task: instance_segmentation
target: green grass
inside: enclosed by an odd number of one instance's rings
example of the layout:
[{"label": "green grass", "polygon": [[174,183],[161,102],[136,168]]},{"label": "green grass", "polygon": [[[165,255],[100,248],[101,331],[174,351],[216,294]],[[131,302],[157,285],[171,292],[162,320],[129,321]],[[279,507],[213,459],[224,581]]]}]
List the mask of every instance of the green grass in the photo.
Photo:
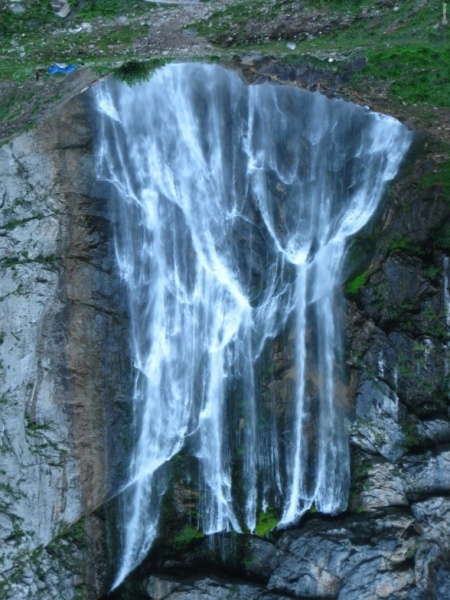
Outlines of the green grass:
[{"label": "green grass", "polygon": [[[379,47],[420,41],[422,43],[439,41],[442,37],[442,32],[433,28],[441,17],[441,6],[437,3],[417,10],[415,0],[404,0],[398,4],[398,12],[379,1],[362,0],[350,2],[343,0],[304,0],[301,6],[293,0],[243,0],[238,3],[216,11],[206,20],[199,24],[193,24],[201,34],[209,37],[219,44],[226,41],[233,26],[245,27],[251,20],[255,25],[269,23],[284,15],[288,25],[292,17],[301,16],[303,7],[322,13],[324,25],[327,21],[332,24],[313,40],[301,41],[301,51],[308,51],[316,49],[331,49],[351,51],[355,49],[373,48],[375,42]],[[247,45],[259,38],[257,28],[255,26],[254,39],[250,41],[243,31],[234,36],[233,45]],[[278,28],[273,37],[274,41],[285,37],[283,28]],[[263,49],[267,42],[261,35],[258,42]],[[333,25],[333,17],[340,17],[341,21],[339,26]],[[365,18],[360,18],[361,10],[365,10]],[[286,31],[291,35],[287,26]]]},{"label": "green grass", "polygon": [[[65,22],[55,15],[48,0],[29,0],[24,13],[16,14],[6,8],[0,9],[0,35],[10,37],[17,34],[39,32],[43,26],[51,25],[62,28],[66,26]],[[156,8],[156,4],[147,3],[142,0],[89,0],[71,1],[72,17],[77,21],[87,21],[97,18],[113,18],[121,15],[136,16]]]},{"label": "green grass", "polygon": [[39,31],[42,27],[50,24],[56,27],[60,21],[55,15],[48,0],[30,0],[27,4],[25,13],[19,14],[15,14],[4,6],[0,11],[0,37],[9,38],[15,35],[24,33],[27,34],[32,34]]},{"label": "green grass", "polygon": [[[309,54],[327,60],[329,53],[342,53],[348,57],[362,55],[368,58],[366,67],[353,77],[352,85],[365,87],[379,83],[385,84],[391,98],[402,105],[424,104],[447,107],[450,95],[450,52],[447,29],[439,24],[442,18],[442,6],[437,2],[420,8],[414,0],[405,0],[397,5],[397,11],[379,1],[362,0],[355,2],[341,0],[321,1],[305,0],[303,4],[322,13],[325,26],[322,35],[316,35],[314,39],[297,39],[295,50],[291,51],[286,48],[286,40],[292,39],[292,31],[289,27],[290,17],[302,13],[297,4],[291,0],[245,0],[222,10],[215,10],[211,17],[200,23],[189,25],[220,47],[232,47],[239,51],[256,50],[264,54],[285,54],[288,61],[294,62]],[[263,37],[263,26],[279,18],[284,19],[284,26],[274,30],[268,38]],[[325,61],[325,66],[336,73],[345,68],[345,61],[334,62],[331,66]],[[339,26],[330,25],[336,17],[340,19]],[[360,19],[362,9],[366,17]]]},{"label": "green grass", "polygon": [[[17,15],[5,8],[0,10],[0,81],[15,81],[21,83],[34,77],[37,67],[44,69],[56,62],[75,63],[80,67],[93,65],[101,68],[102,74],[114,68],[120,60],[129,61],[136,41],[148,36],[148,27],[139,20],[133,21],[133,17],[152,12],[158,5],[139,0],[85,0],[72,3],[72,12],[69,20],[55,17],[48,0],[31,0],[23,14]],[[73,35],[68,30],[95,18],[102,18],[101,23],[97,23],[92,31],[81,31]],[[0,106],[0,121],[13,120],[12,106]],[[129,20],[125,22],[117,21],[117,16],[125,15]],[[171,10],[171,5],[164,5],[164,9]]]},{"label": "green grass", "polygon": [[441,107],[448,106],[450,95],[450,47],[434,48],[425,45],[414,44],[410,45],[371,50],[367,53],[368,59],[367,65],[363,71],[355,77],[355,81],[368,76],[390,83],[389,94],[402,102],[407,104],[426,103]]},{"label": "green grass", "polygon": [[73,7],[76,11],[77,16],[84,20],[90,20],[94,18],[101,17],[109,18],[118,16],[122,14],[136,14],[136,12],[142,12],[148,8],[142,0],[85,0],[82,2],[72,2]]}]

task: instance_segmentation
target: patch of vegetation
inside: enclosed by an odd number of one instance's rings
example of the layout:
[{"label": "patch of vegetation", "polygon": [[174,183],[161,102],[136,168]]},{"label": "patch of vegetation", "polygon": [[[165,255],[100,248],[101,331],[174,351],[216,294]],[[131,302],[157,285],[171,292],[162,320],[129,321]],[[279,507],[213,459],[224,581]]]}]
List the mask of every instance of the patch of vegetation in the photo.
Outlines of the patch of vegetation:
[{"label": "patch of vegetation", "polygon": [[150,79],[151,75],[156,69],[161,67],[168,62],[168,60],[162,59],[156,59],[144,62],[132,61],[123,63],[120,67],[113,70],[113,75],[116,80],[123,82],[130,86],[146,82]]},{"label": "patch of vegetation", "polygon": [[73,544],[79,549],[85,548],[87,544],[86,535],[84,527],[84,518],[80,518],[79,520],[72,524],[68,524],[63,522],[60,525],[59,532],[55,539],[52,542],[53,545],[57,545],[61,541],[65,541],[69,542]]},{"label": "patch of vegetation", "polygon": [[17,265],[22,263],[21,259],[17,257],[8,257],[10,258],[5,258],[1,260],[1,266],[7,268],[13,267]]},{"label": "patch of vegetation", "polygon": [[259,537],[264,537],[277,526],[278,520],[274,510],[275,509],[268,507],[265,512],[261,510],[258,515],[258,517],[255,529],[255,535]]},{"label": "patch of vegetation", "polygon": [[39,255],[34,258],[29,258],[22,253],[22,257],[11,257],[5,258],[0,260],[0,266],[6,268],[12,268],[24,264],[37,263],[46,266],[51,269],[54,269],[59,257],[55,255],[49,255],[47,256]]},{"label": "patch of vegetation", "polygon": [[366,509],[360,503],[361,499],[361,495],[363,492],[371,487],[370,476],[370,465],[362,452],[356,451],[351,458],[351,485],[349,497],[350,508],[357,513],[364,511]]},{"label": "patch of vegetation", "polygon": [[99,17],[109,18],[124,15],[137,14],[143,12],[148,9],[142,1],[143,0],[85,0],[78,2],[73,2],[72,8],[81,19],[86,20],[90,20]]},{"label": "patch of vegetation", "polygon": [[407,239],[403,238],[400,239],[392,241],[389,247],[389,250],[392,251],[398,249],[406,249],[410,247],[410,243]]},{"label": "patch of vegetation", "polygon": [[[120,59],[129,60],[136,41],[148,35],[148,27],[135,17],[153,11],[160,6],[140,0],[84,0],[72,3],[72,11],[68,21],[55,16],[48,0],[32,0],[26,4],[24,13],[17,15],[5,7],[0,10],[0,39],[3,43],[2,55],[0,59],[0,80],[13,80],[19,82],[34,78],[38,67],[42,78],[49,78],[45,68],[56,62],[74,63],[80,66],[101,67],[101,75],[115,67]],[[38,103],[17,104],[17,95],[13,95],[9,101],[0,107],[0,120],[11,120],[15,118],[13,113],[38,113],[40,109]],[[80,25],[98,17],[103,20],[94,24],[94,30],[75,31]],[[66,74],[52,75],[52,81],[65,80]],[[164,4],[164,9],[171,9],[170,5]],[[116,17],[127,17],[121,20]]]},{"label": "patch of vegetation", "polygon": [[368,62],[362,73],[355,76],[356,79],[369,76],[390,83],[389,93],[393,97],[406,104],[427,103],[437,106],[447,107],[450,94],[450,78],[448,66],[450,59],[450,48],[446,46],[440,48],[417,44],[411,44],[387,48],[375,49],[368,52]]},{"label": "patch of vegetation", "polygon": [[27,414],[25,414],[25,420],[26,428],[28,432],[35,432],[39,431],[42,427]]},{"label": "patch of vegetation", "polygon": [[368,272],[367,270],[362,273],[354,278],[346,285],[345,290],[348,295],[355,296],[359,293],[360,289],[364,286],[367,281]]},{"label": "patch of vegetation", "polygon": [[450,222],[446,222],[439,230],[436,235],[435,242],[437,247],[446,250],[450,250]]},{"label": "patch of vegetation", "polygon": [[398,357],[399,359],[398,369],[398,373],[401,378],[408,379],[414,379],[416,376],[416,372],[415,368],[416,362],[413,363],[412,360],[408,359],[403,353],[399,353]]},{"label": "patch of vegetation", "polygon": [[[351,3],[337,0],[305,0],[301,6],[294,0],[243,0],[214,11],[207,19],[199,23],[191,23],[187,27],[196,29],[200,35],[205,36],[219,46],[237,46],[243,48],[257,47],[261,51],[265,53],[282,50],[286,53],[286,47],[284,43],[279,44],[278,41],[296,38],[295,30],[290,25],[293,17],[301,16],[301,12],[305,9],[319,10],[326,17],[331,17],[336,13],[356,14],[363,5],[368,3],[368,0],[357,0]],[[269,24],[273,24],[269,32],[265,26]],[[279,24],[284,21],[284,25]]]},{"label": "patch of vegetation", "polygon": [[172,538],[173,547],[178,550],[187,546],[191,544],[195,540],[204,538],[205,534],[197,529],[194,525],[186,524],[181,531]]},{"label": "patch of vegetation", "polygon": [[59,20],[55,15],[48,0],[28,0],[25,12],[17,14],[13,12],[8,8],[4,6],[0,10],[0,37],[9,38],[16,34],[31,33],[43,26],[50,24],[57,26]]},{"label": "patch of vegetation", "polygon": [[390,244],[388,249],[390,252],[398,249],[403,250],[407,250],[411,254],[418,256],[423,256],[427,252],[418,245],[413,245],[409,239],[405,238],[401,238],[399,239],[394,239]]},{"label": "patch of vegetation", "polygon": [[46,216],[42,213],[36,213],[33,217],[17,220],[12,220],[6,223],[6,224],[2,227],[8,231],[12,231],[17,228],[17,227],[26,225],[29,221],[34,220],[32,219],[42,220]]},{"label": "patch of vegetation", "polygon": [[0,491],[2,491],[7,494],[12,496],[16,496],[15,495],[14,491],[9,483],[0,482]]},{"label": "patch of vegetation", "polygon": [[427,268],[426,275],[428,279],[435,280],[440,274],[441,269],[437,266],[433,265]]},{"label": "patch of vegetation", "polygon": [[408,452],[412,448],[418,444],[415,425],[412,423],[401,423],[401,427],[404,437],[402,445],[403,451]]},{"label": "patch of vegetation", "polygon": [[442,340],[443,341],[447,341],[447,331],[445,325],[444,327],[443,319],[440,315],[436,313],[434,308],[430,302],[427,302],[422,312],[422,315],[426,322],[426,329],[429,334]]}]

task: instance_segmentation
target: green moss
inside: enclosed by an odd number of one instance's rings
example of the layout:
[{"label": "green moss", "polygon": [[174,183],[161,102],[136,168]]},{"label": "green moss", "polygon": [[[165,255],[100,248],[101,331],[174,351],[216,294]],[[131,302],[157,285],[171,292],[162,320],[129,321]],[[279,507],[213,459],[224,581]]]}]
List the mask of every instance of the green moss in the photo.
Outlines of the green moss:
[{"label": "green moss", "polygon": [[255,530],[255,535],[259,537],[264,537],[277,526],[278,520],[273,509],[268,507],[265,512],[261,510],[259,513]]},{"label": "green moss", "polygon": [[427,278],[434,280],[440,275],[440,271],[441,271],[439,267],[433,265],[429,267],[426,272]]},{"label": "green moss", "polygon": [[429,247],[422,247],[417,244],[413,244],[410,239],[404,238],[401,238],[392,240],[389,246],[388,250],[390,251],[399,250],[397,249],[408,251],[408,253],[423,258],[429,251]]},{"label": "green moss", "polygon": [[17,257],[8,257],[10,258],[5,258],[1,260],[1,266],[7,268],[13,267],[17,265],[22,263],[22,261]]},{"label": "green moss", "polygon": [[410,244],[410,243],[407,239],[403,238],[400,239],[392,241],[389,247],[389,250],[392,251],[398,249],[405,249],[409,248]]},{"label": "green moss", "polygon": [[428,301],[422,311],[422,316],[426,322],[425,327],[428,334],[438,338],[445,342],[447,339],[447,331],[443,321],[444,321],[443,317],[436,313],[434,308]]},{"label": "green moss", "polygon": [[15,496],[14,490],[12,488],[9,483],[0,482],[0,490],[9,495],[14,496]]},{"label": "green moss", "polygon": [[29,219],[25,220],[12,220],[8,222],[3,226],[7,231],[11,231],[15,229],[15,228],[19,226],[23,226],[28,220]]},{"label": "green moss", "polygon": [[191,544],[195,540],[204,538],[205,534],[192,525],[186,524],[181,531],[172,538],[172,543],[175,549],[179,550]]},{"label": "green moss", "polygon": [[367,270],[362,273],[351,280],[346,286],[345,290],[348,295],[355,296],[359,293],[360,289],[364,286],[367,280],[368,272]]}]

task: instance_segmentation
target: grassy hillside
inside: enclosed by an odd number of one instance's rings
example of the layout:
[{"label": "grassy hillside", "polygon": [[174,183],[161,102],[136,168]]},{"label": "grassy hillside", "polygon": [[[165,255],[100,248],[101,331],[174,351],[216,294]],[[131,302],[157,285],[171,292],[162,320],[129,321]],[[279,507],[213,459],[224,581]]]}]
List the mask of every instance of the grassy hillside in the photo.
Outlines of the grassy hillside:
[{"label": "grassy hillside", "polygon": [[[437,125],[450,101],[450,59],[449,26],[442,23],[442,3],[436,0],[216,0],[190,5],[155,4],[141,0],[71,0],[72,12],[63,20],[54,15],[47,0],[28,0],[25,13],[15,14],[8,9],[8,1],[0,2],[0,123],[5,131],[2,139],[38,119],[56,98],[64,98],[64,76],[51,77],[46,71],[52,63],[75,63],[79,69],[90,69],[94,76],[113,73],[131,83],[144,79],[150,70],[171,60],[197,59],[227,61],[236,56],[264,57],[273,55],[286,64],[299,65],[306,59],[324,73],[324,81],[332,74],[350,90],[349,96],[371,104],[378,109],[403,114],[419,127]],[[439,135],[448,136],[445,123]],[[40,80],[38,85],[34,83],[36,72]],[[357,70],[351,66],[359,60]]]}]

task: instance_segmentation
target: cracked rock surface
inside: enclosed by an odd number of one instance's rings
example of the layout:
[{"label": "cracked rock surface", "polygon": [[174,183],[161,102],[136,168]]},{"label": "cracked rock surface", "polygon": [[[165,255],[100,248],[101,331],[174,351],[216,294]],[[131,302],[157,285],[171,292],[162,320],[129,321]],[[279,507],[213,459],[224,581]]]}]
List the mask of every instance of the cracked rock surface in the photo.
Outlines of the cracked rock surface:
[{"label": "cracked rock surface", "polygon": [[[124,430],[116,428],[115,419],[126,422],[126,405],[130,384],[124,297],[114,261],[107,205],[104,199],[91,194],[94,175],[90,126],[86,118],[86,102],[80,95],[62,111],[52,123],[14,139],[0,148],[0,344],[0,444],[1,466],[0,509],[0,597],[13,599],[54,597],[50,573],[58,571],[58,561],[42,576],[39,590],[33,577],[15,577],[22,564],[39,555],[72,525],[93,512],[119,484],[127,454]],[[67,554],[81,552],[76,543],[60,540],[68,545]],[[55,550],[44,559],[49,561],[58,554]]]}]

